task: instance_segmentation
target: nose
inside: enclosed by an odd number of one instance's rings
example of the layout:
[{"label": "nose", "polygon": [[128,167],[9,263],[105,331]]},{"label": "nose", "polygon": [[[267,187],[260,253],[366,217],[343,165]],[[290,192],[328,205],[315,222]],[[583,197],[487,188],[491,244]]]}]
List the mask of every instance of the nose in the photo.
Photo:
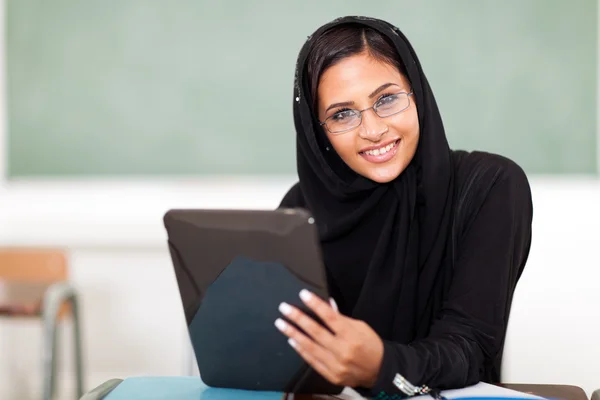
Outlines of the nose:
[{"label": "nose", "polygon": [[367,110],[362,113],[362,121],[361,126],[359,132],[360,137],[375,142],[380,140],[384,133],[388,132],[388,127],[385,123],[382,118],[377,115],[372,108]]}]

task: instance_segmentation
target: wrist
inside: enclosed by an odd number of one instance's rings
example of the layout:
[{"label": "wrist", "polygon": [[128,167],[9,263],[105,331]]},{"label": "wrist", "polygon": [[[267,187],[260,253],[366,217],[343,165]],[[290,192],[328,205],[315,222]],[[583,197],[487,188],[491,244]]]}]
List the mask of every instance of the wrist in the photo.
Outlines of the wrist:
[{"label": "wrist", "polygon": [[377,344],[373,353],[372,366],[362,386],[368,389],[372,389],[376,384],[378,380],[382,365],[383,361],[384,350],[384,346],[383,342],[381,338],[377,337]]}]

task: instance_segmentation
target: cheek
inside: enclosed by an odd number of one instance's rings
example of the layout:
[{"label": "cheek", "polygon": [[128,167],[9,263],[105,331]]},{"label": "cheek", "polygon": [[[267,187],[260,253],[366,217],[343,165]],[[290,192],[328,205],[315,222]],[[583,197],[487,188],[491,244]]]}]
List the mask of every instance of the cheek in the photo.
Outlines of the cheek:
[{"label": "cheek", "polygon": [[334,148],[329,151],[336,151],[341,158],[345,160],[352,156],[356,153],[355,138],[350,132],[342,135],[334,135],[328,134],[327,136],[329,141]]},{"label": "cheek", "polygon": [[402,138],[412,145],[416,146],[416,143],[418,143],[420,133],[418,121],[411,122],[411,123],[404,126],[401,133]]},{"label": "cheek", "polygon": [[404,131],[402,133],[403,140],[405,141],[405,146],[406,152],[405,157],[412,159],[415,153],[418,146],[419,139],[420,133],[418,121],[405,127]]},{"label": "cheek", "polygon": [[411,139],[414,137],[418,138],[419,134],[419,126],[418,115],[416,109],[412,108],[407,112],[399,114],[394,119],[390,121],[390,128],[393,128],[398,134],[407,139]]}]

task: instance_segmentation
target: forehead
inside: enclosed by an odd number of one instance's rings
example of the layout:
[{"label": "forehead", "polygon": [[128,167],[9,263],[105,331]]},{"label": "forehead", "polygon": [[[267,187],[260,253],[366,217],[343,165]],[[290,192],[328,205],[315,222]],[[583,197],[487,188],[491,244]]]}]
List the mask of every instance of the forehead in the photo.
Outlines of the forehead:
[{"label": "forehead", "polygon": [[357,94],[364,91],[369,93],[378,86],[389,82],[396,83],[401,87],[406,88],[407,80],[394,65],[378,60],[364,53],[346,58],[327,69],[322,75],[318,87],[319,96],[343,95],[352,93]]}]

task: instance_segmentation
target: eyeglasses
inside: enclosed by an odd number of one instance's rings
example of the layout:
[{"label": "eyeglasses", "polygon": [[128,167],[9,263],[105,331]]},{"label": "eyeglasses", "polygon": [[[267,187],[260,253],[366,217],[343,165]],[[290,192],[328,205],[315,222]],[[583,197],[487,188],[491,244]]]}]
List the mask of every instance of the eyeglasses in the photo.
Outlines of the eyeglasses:
[{"label": "eyeglasses", "polygon": [[325,126],[330,133],[335,134],[340,134],[356,128],[362,123],[362,113],[371,109],[381,118],[385,118],[399,113],[407,109],[410,105],[410,98],[413,94],[412,91],[408,93],[404,91],[386,95],[377,100],[373,106],[363,110],[343,109],[328,117],[325,121],[320,123],[321,126]]}]

